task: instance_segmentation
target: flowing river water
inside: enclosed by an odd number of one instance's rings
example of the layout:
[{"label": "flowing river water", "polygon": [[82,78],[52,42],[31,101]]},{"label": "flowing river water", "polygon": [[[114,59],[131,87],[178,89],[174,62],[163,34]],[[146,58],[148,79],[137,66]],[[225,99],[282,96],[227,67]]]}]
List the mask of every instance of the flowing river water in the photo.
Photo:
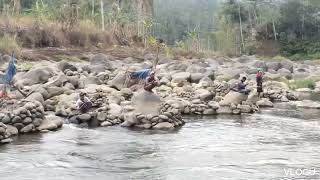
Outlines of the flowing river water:
[{"label": "flowing river water", "polygon": [[73,180],[138,179],[173,179],[213,179],[224,180],[235,179],[239,180],[256,179],[320,179],[320,123],[318,111],[304,110],[284,110],[280,108],[264,110],[264,113],[242,116],[222,116],[206,118],[194,117],[189,117],[186,124],[181,129],[169,132],[159,131],[147,131],[129,130],[118,126],[105,128],[89,129],[82,129],[69,125],[65,125],[62,130],[45,134],[24,135],[19,137],[11,144],[0,146],[0,180]]}]

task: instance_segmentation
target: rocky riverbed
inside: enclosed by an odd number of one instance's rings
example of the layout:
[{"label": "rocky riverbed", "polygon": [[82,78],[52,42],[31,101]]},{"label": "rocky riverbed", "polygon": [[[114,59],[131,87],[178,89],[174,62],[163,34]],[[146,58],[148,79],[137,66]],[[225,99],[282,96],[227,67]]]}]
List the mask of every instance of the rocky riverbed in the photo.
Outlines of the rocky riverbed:
[{"label": "rocky riverbed", "polygon": [[[293,107],[320,109],[320,103],[310,100],[304,100],[305,96],[312,93],[318,93],[320,89],[320,83],[316,83],[315,89],[301,89],[291,90],[286,82],[292,79],[315,79],[320,73],[320,66],[311,62],[294,62],[287,60],[279,62],[258,60],[253,56],[247,56],[236,58],[197,59],[181,61],[161,58],[156,71],[162,85],[155,88],[153,93],[141,90],[141,82],[127,82],[127,72],[152,67],[153,55],[146,55],[143,60],[131,58],[120,59],[104,54],[87,54],[89,61],[62,61],[58,62],[45,60],[47,61],[28,62],[18,61],[18,72],[14,83],[27,93],[31,92],[31,96],[24,98],[19,92],[14,90],[10,93],[13,99],[9,100],[1,100],[0,123],[0,139],[3,143],[10,142],[10,136],[24,133],[39,132],[46,132],[52,130],[56,130],[61,127],[63,123],[72,123],[82,127],[112,126],[117,125],[124,127],[144,129],[164,129],[168,130],[181,127],[184,123],[183,115],[212,115],[227,114],[240,115],[244,113],[256,113],[263,107],[273,107],[274,103],[280,102],[286,106]],[[80,91],[86,92],[94,104],[91,112],[80,114],[75,105]],[[263,98],[259,98],[255,89],[255,75],[258,67],[265,70]],[[244,75],[248,78],[248,88],[252,90],[248,96],[230,90]],[[1,68],[5,70],[8,58],[2,56]]]}]

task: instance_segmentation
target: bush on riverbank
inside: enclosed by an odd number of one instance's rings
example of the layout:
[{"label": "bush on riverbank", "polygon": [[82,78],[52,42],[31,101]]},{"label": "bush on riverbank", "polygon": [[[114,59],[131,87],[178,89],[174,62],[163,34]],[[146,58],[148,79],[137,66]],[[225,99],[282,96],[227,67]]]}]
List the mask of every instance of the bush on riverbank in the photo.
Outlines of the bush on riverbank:
[{"label": "bush on riverbank", "polygon": [[316,82],[313,80],[307,79],[303,79],[305,80],[295,80],[289,81],[287,82],[290,89],[294,90],[297,89],[302,88],[306,88],[315,89],[316,85]]}]

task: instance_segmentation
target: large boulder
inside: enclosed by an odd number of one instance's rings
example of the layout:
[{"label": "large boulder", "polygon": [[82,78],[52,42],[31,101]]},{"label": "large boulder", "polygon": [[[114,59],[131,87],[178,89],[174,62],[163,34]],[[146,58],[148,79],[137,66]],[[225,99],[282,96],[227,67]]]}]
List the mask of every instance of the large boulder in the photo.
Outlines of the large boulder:
[{"label": "large boulder", "polygon": [[267,65],[268,70],[272,70],[277,71],[281,68],[281,66],[280,62],[268,62]]},{"label": "large boulder", "polygon": [[53,87],[51,86],[62,87],[67,81],[68,83],[68,77],[64,74],[60,73],[62,74],[57,75],[59,76],[54,77],[51,79],[45,84],[45,87]]},{"label": "large boulder", "polygon": [[172,75],[172,82],[175,83],[180,83],[186,81],[190,82],[191,74],[188,72],[178,72],[180,73],[176,73]]},{"label": "large boulder", "polygon": [[194,83],[199,83],[200,80],[204,77],[206,76],[202,73],[192,73],[191,76],[191,82]]},{"label": "large boulder", "polygon": [[283,77],[288,78],[286,79],[291,79],[292,78],[292,74],[290,70],[283,68],[279,69],[277,72],[278,73]]},{"label": "large boulder", "polygon": [[292,73],[293,71],[294,66],[294,62],[293,62],[289,60],[285,60],[281,62],[281,67],[288,70]]},{"label": "large boulder", "polygon": [[214,95],[214,94],[209,91],[205,89],[199,89],[194,92],[196,95],[197,96],[201,99],[199,100],[205,101],[209,101],[213,99]]},{"label": "large boulder", "polygon": [[112,102],[109,106],[109,111],[107,112],[111,115],[118,117],[120,116],[122,111],[122,107],[120,105],[113,103]]},{"label": "large boulder", "polygon": [[158,115],[160,111],[160,105],[162,101],[161,100],[156,94],[146,91],[142,90],[141,91],[134,93],[134,94],[131,101],[133,106],[135,106],[136,107],[135,112],[138,113],[147,114]]},{"label": "large boulder", "polygon": [[106,55],[101,53],[96,55],[95,54],[92,58],[91,56],[90,63],[92,65],[97,65],[105,67],[107,69],[112,69],[113,67],[112,68],[112,63],[110,62],[110,58]]},{"label": "large boulder", "polygon": [[220,103],[220,105],[224,106],[229,105],[231,105],[231,103],[236,104],[234,105],[240,104],[243,102],[241,101],[246,101],[248,97],[247,95],[237,92],[233,91],[230,91],[224,98]]},{"label": "large boulder", "polygon": [[39,68],[33,69],[22,75],[17,77],[17,81],[20,82],[22,82],[23,85],[32,85],[41,83],[45,83],[48,82],[49,78],[51,78],[53,75],[53,70],[47,67],[45,68],[41,67],[43,68]]},{"label": "large boulder", "polygon": [[36,101],[41,102],[39,103],[44,104],[44,99],[41,93],[37,92],[33,93],[25,99],[32,102]]},{"label": "large boulder", "polygon": [[68,69],[72,71],[77,71],[77,68],[73,65],[66,61],[62,61],[58,63],[58,69],[62,71],[62,72],[66,72],[64,71]]},{"label": "large boulder", "polygon": [[108,82],[109,85],[119,90],[122,90],[120,89],[125,88],[125,83],[127,76],[126,78],[126,73],[124,72],[119,72],[112,80]]}]

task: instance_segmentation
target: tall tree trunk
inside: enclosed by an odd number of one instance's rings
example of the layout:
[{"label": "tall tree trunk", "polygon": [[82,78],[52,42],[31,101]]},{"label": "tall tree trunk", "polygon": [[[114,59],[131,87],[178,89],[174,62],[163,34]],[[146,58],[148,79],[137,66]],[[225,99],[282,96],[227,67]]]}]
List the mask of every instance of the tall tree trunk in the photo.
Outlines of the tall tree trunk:
[{"label": "tall tree trunk", "polygon": [[275,24],[274,19],[272,19],[272,23],[273,27],[274,37],[275,41],[277,41],[277,34]]},{"label": "tall tree trunk", "polygon": [[91,11],[92,15],[91,13],[92,17],[92,20],[94,20],[95,12],[95,0],[92,0],[92,13]]},{"label": "tall tree trunk", "polygon": [[243,33],[242,25],[241,12],[241,8],[240,3],[238,3],[239,9],[239,17],[240,31],[241,38],[242,50],[245,50],[245,47]]},{"label": "tall tree trunk", "polygon": [[103,0],[101,0],[101,20],[102,30],[105,30],[105,26],[104,13],[104,4]]}]

